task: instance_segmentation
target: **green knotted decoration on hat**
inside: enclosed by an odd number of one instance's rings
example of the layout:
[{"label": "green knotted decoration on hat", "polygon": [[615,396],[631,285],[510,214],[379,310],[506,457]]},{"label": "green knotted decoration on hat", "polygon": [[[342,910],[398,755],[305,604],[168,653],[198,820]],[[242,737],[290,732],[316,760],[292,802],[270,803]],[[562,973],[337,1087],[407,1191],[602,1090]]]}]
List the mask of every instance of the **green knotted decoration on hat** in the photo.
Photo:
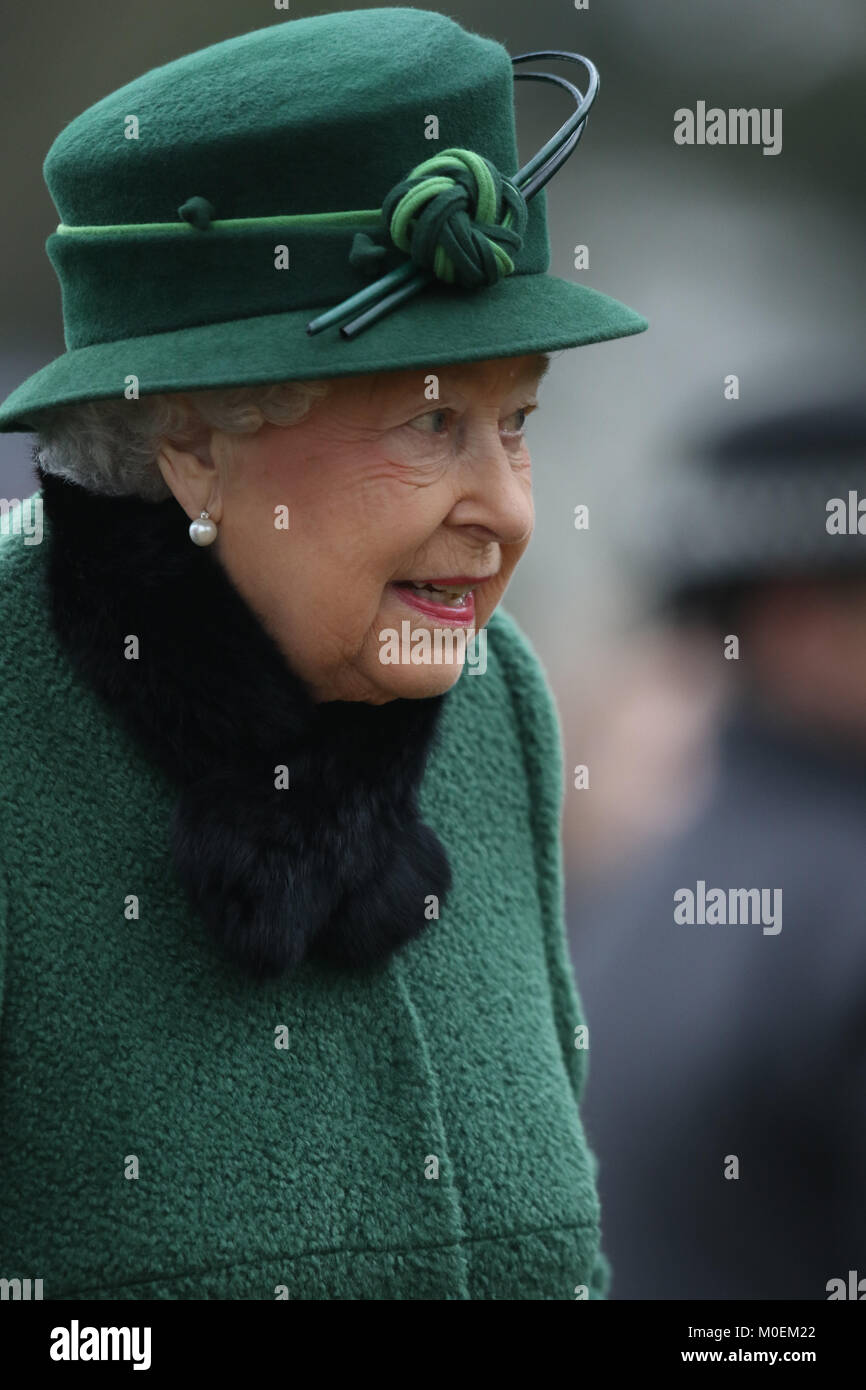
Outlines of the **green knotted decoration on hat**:
[{"label": "green knotted decoration on hat", "polygon": [[470,288],[494,283],[503,276],[513,273],[515,266],[508,249],[516,253],[520,250],[528,213],[524,199],[487,159],[470,151],[453,149],[425,161],[389,193],[381,210],[393,242],[421,267],[431,269],[438,280]]},{"label": "green knotted decoration on hat", "polygon": [[[43,169],[61,221],[46,245],[62,289],[66,352],[19,386],[0,408],[0,431],[31,429],[42,409],[67,402],[123,395],[132,377],[140,394],[408,369],[560,349],[639,333],[648,325],[640,315],[605,294],[551,275],[544,184],[561,165],[581,135],[597,85],[585,95],[561,78],[519,71],[505,48],[437,12],[401,7],[340,12],[284,22],[206,48],[146,73],[85,111],[56,137]],[[528,165],[519,170],[514,119],[514,77],[535,77],[569,90],[578,110]]]}]

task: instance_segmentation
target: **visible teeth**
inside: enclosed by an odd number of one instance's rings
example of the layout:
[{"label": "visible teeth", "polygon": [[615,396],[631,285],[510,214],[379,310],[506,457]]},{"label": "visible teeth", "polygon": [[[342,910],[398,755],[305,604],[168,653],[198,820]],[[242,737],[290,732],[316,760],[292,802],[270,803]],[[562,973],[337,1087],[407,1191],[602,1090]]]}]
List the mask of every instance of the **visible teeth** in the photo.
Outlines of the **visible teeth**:
[{"label": "visible teeth", "polygon": [[416,583],[412,582],[411,587],[436,593],[462,594],[468,592],[467,586],[454,587],[437,586],[427,583]]},{"label": "visible teeth", "polygon": [[437,598],[443,597],[449,601],[462,600],[471,592],[471,586],[447,587],[438,587],[428,583],[407,581],[406,586],[421,592],[426,592]]}]

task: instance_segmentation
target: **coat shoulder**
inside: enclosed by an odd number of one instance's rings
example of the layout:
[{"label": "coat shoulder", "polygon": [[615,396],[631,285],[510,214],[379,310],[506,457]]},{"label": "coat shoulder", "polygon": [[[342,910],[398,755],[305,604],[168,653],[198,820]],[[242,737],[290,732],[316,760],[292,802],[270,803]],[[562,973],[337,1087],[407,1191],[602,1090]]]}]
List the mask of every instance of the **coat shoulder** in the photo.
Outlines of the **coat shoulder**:
[{"label": "coat shoulder", "polygon": [[[4,763],[28,734],[39,729],[47,705],[55,706],[69,688],[74,685],[74,677],[57,641],[52,623],[48,579],[48,537],[39,529],[34,535],[28,532],[27,510],[23,527],[19,513],[20,503],[6,511],[0,537],[0,733],[4,748]],[[40,501],[37,493],[34,498],[25,499],[23,506]]]},{"label": "coat shoulder", "polygon": [[35,671],[41,657],[53,644],[46,600],[44,549],[40,537],[25,545],[28,535],[22,526],[33,513],[32,498],[3,509],[0,530],[0,750],[0,922],[0,1015],[2,1019],[5,990],[7,939],[7,914],[11,899],[8,830],[18,812],[20,788],[27,776],[33,774],[34,736],[38,723],[42,685]]},{"label": "coat shoulder", "polygon": [[2,513],[0,531],[0,614],[4,639],[0,651],[7,651],[26,630],[28,624],[45,612],[46,587],[45,538],[40,532],[30,537],[23,528],[22,507],[39,501],[38,494],[34,498],[27,498],[23,504],[16,502]]},{"label": "coat shoulder", "polygon": [[554,697],[545,667],[529,638],[512,614],[498,608],[489,620],[488,629],[492,654],[510,696],[528,775],[533,783],[544,788],[551,807],[557,815],[562,793],[562,739],[560,722]]},{"label": "coat shoulder", "polygon": [[95,700],[76,673],[59,640],[53,622],[49,580],[50,544],[47,530],[39,540],[29,544],[27,534],[7,524],[0,533],[0,746],[2,750],[2,791],[0,795],[0,857],[10,828],[14,830],[22,804],[29,804],[35,786],[45,779],[52,757],[67,756],[70,747],[83,751],[98,722],[94,712]]}]

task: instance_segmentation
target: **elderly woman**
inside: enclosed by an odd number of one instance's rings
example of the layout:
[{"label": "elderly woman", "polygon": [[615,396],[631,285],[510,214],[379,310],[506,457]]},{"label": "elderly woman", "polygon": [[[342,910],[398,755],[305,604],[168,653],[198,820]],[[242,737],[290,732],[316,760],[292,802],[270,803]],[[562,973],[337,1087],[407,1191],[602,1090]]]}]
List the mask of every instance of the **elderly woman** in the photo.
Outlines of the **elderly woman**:
[{"label": "elderly woman", "polygon": [[[561,758],[552,698],[528,642],[498,606],[533,529],[526,425],[551,350],[640,332],[645,321],[614,300],[550,276],[541,183],[554,171],[549,150],[516,175],[512,63],[504,48],[433,12],[384,8],[292,21],[225,42],[143,75],[66,126],[44,167],[62,221],[47,246],[62,285],[68,351],[20,387],[0,410],[0,427],[36,433],[42,544],[13,526],[0,547],[4,759],[0,819],[2,1005],[0,1277],[41,1282],[48,1299],[565,1299],[605,1297],[610,1273],[600,1248],[595,1166],[578,1117],[588,1040],[565,949],[559,841]],[[586,118],[584,102],[557,147],[569,153]]]}]

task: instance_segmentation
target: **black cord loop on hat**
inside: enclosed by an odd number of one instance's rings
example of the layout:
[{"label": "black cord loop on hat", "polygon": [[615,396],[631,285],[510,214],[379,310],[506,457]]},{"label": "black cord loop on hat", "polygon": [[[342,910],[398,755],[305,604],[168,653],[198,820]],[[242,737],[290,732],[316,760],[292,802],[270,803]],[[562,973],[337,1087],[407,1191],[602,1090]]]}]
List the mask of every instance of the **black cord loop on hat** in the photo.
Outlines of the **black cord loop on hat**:
[{"label": "black cord loop on hat", "polygon": [[[488,161],[484,162],[507,191],[507,198],[500,200],[500,218],[480,226],[466,217],[467,196],[452,196],[433,213],[422,234],[423,253],[408,240],[396,242],[409,251],[413,259],[309,322],[306,331],[311,336],[362,310],[360,314],[340,327],[341,336],[351,339],[431,283],[434,278],[455,280],[467,285],[490,283],[508,271],[505,244],[517,251],[526,218],[517,212],[550,180],[574,150],[583,133],[590,110],[598,93],[601,79],[593,62],[581,55],[558,50],[544,50],[519,55],[511,59],[513,66],[528,61],[556,59],[581,63],[589,75],[585,93],[560,76],[539,72],[514,72],[514,79],[544,81],[563,87],[575,98],[576,109],[544,146],[510,180],[499,174]],[[443,155],[423,164],[389,194],[382,208],[394,209],[396,193],[401,198],[422,180],[414,177]],[[431,229],[444,230],[451,252],[460,247],[460,258],[467,268],[463,275],[448,272],[452,259],[444,246],[429,234]],[[455,208],[463,215],[456,225],[450,215]],[[445,155],[473,154],[450,149]],[[459,180],[466,189],[473,190],[464,178]]]},{"label": "black cord loop on hat", "polygon": [[[578,88],[561,76],[540,72],[514,72],[514,80],[536,80],[555,84],[567,90],[575,100],[576,110],[541,150],[514,177],[520,186],[521,175],[530,179],[521,190],[525,199],[533,197],[561,167],[573,151],[583,134],[590,109],[600,89],[600,77],[596,68],[585,58],[555,50],[549,50],[523,54],[511,59],[512,64],[548,58],[571,59],[582,62],[587,68],[589,79],[586,94],[581,93]],[[570,133],[563,143],[563,136],[567,129]],[[542,158],[549,155],[545,162]]]}]

